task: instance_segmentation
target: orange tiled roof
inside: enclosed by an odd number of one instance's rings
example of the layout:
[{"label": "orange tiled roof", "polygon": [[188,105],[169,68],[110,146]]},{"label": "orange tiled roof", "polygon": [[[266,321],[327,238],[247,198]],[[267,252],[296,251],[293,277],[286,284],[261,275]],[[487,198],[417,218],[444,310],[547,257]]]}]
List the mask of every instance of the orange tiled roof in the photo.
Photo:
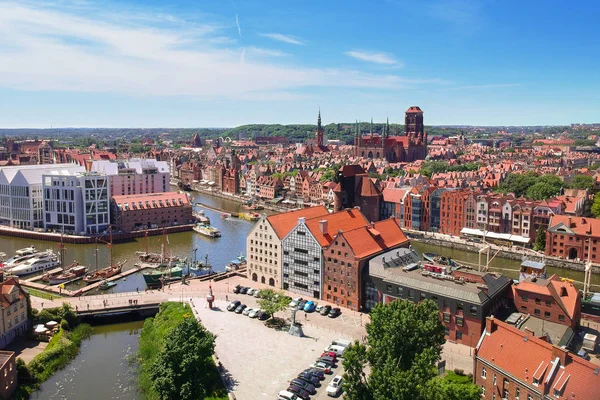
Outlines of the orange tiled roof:
[{"label": "orange tiled roof", "polygon": [[363,258],[403,244],[408,243],[408,239],[400,228],[398,221],[394,218],[390,218],[367,226],[363,226],[352,230],[346,231],[342,233],[357,258]]},{"label": "orange tiled roof", "polygon": [[303,217],[307,219],[327,215],[329,214],[328,210],[323,206],[317,206],[313,207],[298,210],[270,216],[267,219],[275,231],[280,240],[284,238],[296,225],[299,218]]},{"label": "orange tiled roof", "polygon": [[[597,366],[579,357],[573,356],[570,352],[566,357],[565,365],[559,365],[552,371],[552,363],[556,358],[553,354],[553,345],[542,339],[538,338],[502,322],[494,320],[495,330],[483,334],[483,338],[478,349],[477,356],[492,364],[522,382],[532,385],[534,376],[539,379],[541,389],[546,381],[549,388],[549,396],[553,396],[554,388],[560,389],[560,399],[574,398],[580,400],[591,400],[600,399],[600,374],[595,373]],[[553,374],[549,377],[551,370]]]},{"label": "orange tiled roof", "polygon": [[169,207],[177,207],[187,205],[189,205],[189,201],[186,194],[174,192],[163,192],[165,193],[142,194],[113,196],[114,201],[120,209],[126,209],[126,211],[141,209],[147,209]]},{"label": "orange tiled roof", "polygon": [[[338,231],[345,231],[361,227],[369,224],[369,222],[357,208],[351,208],[330,214],[326,217],[320,216],[306,220],[306,226],[323,248],[329,245]],[[324,236],[319,227],[319,222],[323,220],[328,220],[328,233]]]},{"label": "orange tiled roof", "polygon": [[[515,294],[519,292],[526,292],[553,297],[556,302],[572,320],[575,316],[580,305],[578,304],[579,290],[574,287],[572,283],[563,282],[556,275],[552,275],[549,279],[539,279],[534,282],[528,280],[522,281],[513,287]],[[562,287],[566,288],[566,294],[561,296]]]},{"label": "orange tiled roof", "polygon": [[550,229],[562,223],[568,228],[575,232],[578,235],[593,237],[600,237],[600,219],[562,215],[553,215],[550,220],[549,229]]}]

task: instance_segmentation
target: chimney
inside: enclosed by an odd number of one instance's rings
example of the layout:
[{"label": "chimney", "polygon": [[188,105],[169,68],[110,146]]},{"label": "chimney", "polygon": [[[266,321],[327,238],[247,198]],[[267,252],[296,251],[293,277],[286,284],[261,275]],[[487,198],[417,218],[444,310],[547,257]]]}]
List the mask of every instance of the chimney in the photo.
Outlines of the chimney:
[{"label": "chimney", "polygon": [[305,217],[299,217],[298,220],[298,224],[304,224],[305,222]]},{"label": "chimney", "polygon": [[319,228],[321,232],[323,235],[327,235],[328,233],[328,221],[326,220],[322,220],[320,221],[319,222]]},{"label": "chimney", "polygon": [[535,336],[535,332],[531,329],[527,327],[526,328],[525,326],[524,331],[527,333],[531,336]]},{"label": "chimney", "polygon": [[494,317],[493,315],[486,317],[486,332],[490,334],[494,332],[496,330],[497,326],[495,322]]},{"label": "chimney", "polygon": [[553,345],[552,350],[552,359],[554,359],[558,356],[560,363],[563,367],[566,363],[566,359],[568,354],[568,351],[564,348]]}]

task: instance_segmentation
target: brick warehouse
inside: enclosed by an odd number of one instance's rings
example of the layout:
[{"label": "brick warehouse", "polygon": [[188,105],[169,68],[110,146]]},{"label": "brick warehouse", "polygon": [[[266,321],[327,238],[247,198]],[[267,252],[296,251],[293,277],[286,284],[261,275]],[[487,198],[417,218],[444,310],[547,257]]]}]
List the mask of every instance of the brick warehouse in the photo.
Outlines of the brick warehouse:
[{"label": "brick warehouse", "polygon": [[117,196],[113,196],[112,203],[112,215],[114,218],[114,224],[116,228],[128,232],[141,229],[166,227],[193,223],[192,206],[186,194],[174,192],[161,193]]}]

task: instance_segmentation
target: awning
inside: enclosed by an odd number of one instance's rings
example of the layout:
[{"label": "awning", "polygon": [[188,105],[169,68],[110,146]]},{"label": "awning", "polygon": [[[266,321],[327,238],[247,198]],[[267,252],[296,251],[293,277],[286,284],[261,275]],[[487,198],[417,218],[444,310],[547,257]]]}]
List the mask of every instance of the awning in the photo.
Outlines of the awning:
[{"label": "awning", "polygon": [[482,232],[482,230],[470,228],[463,228],[460,233],[465,235],[469,235],[474,236],[483,237],[491,239],[502,240],[525,244],[529,243],[530,238],[517,235],[512,235],[508,233]]},{"label": "awning", "polygon": [[282,201],[284,199],[281,197],[277,197],[279,198],[275,198],[270,201],[271,203],[276,204]]}]

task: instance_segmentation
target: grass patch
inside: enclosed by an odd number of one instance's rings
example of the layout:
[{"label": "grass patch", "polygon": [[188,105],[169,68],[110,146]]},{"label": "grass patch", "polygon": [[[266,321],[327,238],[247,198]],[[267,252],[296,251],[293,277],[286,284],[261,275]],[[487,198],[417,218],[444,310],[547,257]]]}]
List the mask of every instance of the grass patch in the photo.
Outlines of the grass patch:
[{"label": "grass patch", "polygon": [[458,384],[472,384],[472,376],[470,377],[467,375],[460,375],[456,373],[453,371],[447,371],[447,373],[444,377],[444,379],[450,382]]},{"label": "grass patch", "polygon": [[49,300],[53,300],[55,299],[62,298],[63,296],[56,294],[52,294],[39,290],[31,288],[26,288],[25,290],[32,296]]},{"label": "grass patch", "polygon": [[[146,319],[139,339],[138,358],[138,387],[144,399],[149,400],[159,400],[158,394],[153,389],[153,382],[150,376],[150,367],[164,346],[165,340],[173,328],[186,318],[194,318],[190,308],[186,305],[176,302],[166,302],[161,304],[159,313],[153,318]],[[212,397],[207,398],[207,400],[224,400],[228,399],[227,393],[224,387],[218,371],[213,362],[211,370],[207,372],[211,377],[210,381],[215,383],[212,388]]]}]

